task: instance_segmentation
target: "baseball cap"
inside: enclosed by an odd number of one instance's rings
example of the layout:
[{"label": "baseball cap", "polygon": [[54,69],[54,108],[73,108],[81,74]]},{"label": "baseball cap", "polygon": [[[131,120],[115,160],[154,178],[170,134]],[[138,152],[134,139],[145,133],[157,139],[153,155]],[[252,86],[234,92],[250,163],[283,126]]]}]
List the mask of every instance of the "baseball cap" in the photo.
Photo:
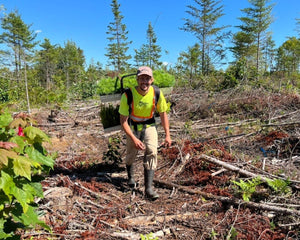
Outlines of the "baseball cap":
[{"label": "baseball cap", "polygon": [[139,67],[137,72],[137,76],[143,75],[147,75],[151,77],[153,77],[152,70],[150,67],[146,66],[141,66],[143,67]]}]

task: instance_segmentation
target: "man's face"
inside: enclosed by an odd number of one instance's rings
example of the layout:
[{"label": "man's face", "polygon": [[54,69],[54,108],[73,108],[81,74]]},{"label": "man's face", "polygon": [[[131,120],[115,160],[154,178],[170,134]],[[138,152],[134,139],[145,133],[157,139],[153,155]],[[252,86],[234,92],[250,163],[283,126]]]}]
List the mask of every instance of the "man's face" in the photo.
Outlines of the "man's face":
[{"label": "man's face", "polygon": [[149,88],[153,82],[153,78],[151,76],[145,75],[140,75],[140,77],[139,75],[137,79],[138,85],[138,87],[143,91],[148,91],[149,89]]}]

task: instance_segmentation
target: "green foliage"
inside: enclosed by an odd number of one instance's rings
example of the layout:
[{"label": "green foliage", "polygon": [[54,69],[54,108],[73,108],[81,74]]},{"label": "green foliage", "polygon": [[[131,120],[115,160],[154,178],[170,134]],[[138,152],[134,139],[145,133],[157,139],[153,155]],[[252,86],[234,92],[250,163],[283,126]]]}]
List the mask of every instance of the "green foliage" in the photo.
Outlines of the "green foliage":
[{"label": "green foliage", "polygon": [[174,86],[175,82],[175,77],[172,75],[162,70],[157,70],[153,72],[154,82],[155,85],[161,88],[164,87],[170,87]]},{"label": "green foliage", "polygon": [[75,97],[78,99],[84,99],[91,98],[96,95],[97,85],[98,84],[94,81],[91,81],[87,79],[84,79],[82,80],[76,84],[75,83],[71,89],[71,92],[73,92]]},{"label": "green foliage", "polygon": [[227,235],[226,240],[235,240],[236,239],[238,235],[238,230],[237,232],[236,228],[232,227],[230,230],[229,234]]},{"label": "green foliage", "polygon": [[[111,78],[103,78],[98,82],[97,87],[97,94],[101,95],[105,95],[112,94],[118,92],[120,92],[120,82],[115,79]],[[154,85],[155,85],[162,88],[163,87],[170,87],[174,86],[175,82],[175,77],[172,75],[162,70],[155,70],[157,71],[153,71],[154,81]],[[130,76],[123,79],[123,84],[124,88],[126,88],[133,87],[137,85],[136,78],[134,75]]]},{"label": "green foliage", "polygon": [[[35,197],[43,198],[43,192],[41,182],[43,178],[40,174],[46,174],[53,168],[54,160],[49,156],[43,146],[43,142],[49,142],[48,136],[41,130],[32,126],[27,126],[27,119],[23,119],[19,118],[13,119],[7,111],[0,114],[0,141],[2,145],[0,148],[0,239],[7,239],[11,238],[18,239],[18,235],[15,235],[15,231],[21,228],[25,229],[35,227],[37,224],[48,230],[51,230],[43,221],[39,220],[38,215],[36,211],[38,206],[34,203]],[[25,131],[16,133],[19,126],[23,126]]]},{"label": "green foliage", "polygon": [[228,89],[233,88],[239,84],[239,82],[232,73],[228,72],[226,72],[225,75],[224,80],[221,82],[220,86],[220,90]]},{"label": "green foliage", "polygon": [[213,228],[210,234],[210,238],[213,239],[217,239],[218,234],[219,235]]},{"label": "green foliage", "polygon": [[9,100],[9,86],[8,81],[7,81],[4,79],[0,78],[0,87],[1,85],[0,92],[0,102],[8,102]]},{"label": "green foliage", "polygon": [[[103,78],[98,82],[97,87],[97,94],[101,95],[105,95],[112,94],[118,92],[120,92],[120,81],[112,78]],[[153,71],[154,83],[157,86],[162,88],[163,87],[170,87],[174,86],[175,82],[175,77],[172,75],[162,70],[155,70],[157,71]],[[130,76],[123,79],[123,84],[124,88],[126,88],[133,87],[137,85],[136,78],[134,75]]]},{"label": "green foliage", "polygon": [[240,180],[240,182],[235,181],[231,181],[236,185],[240,187],[239,193],[241,191],[244,202],[245,201],[250,201],[250,199],[252,195],[256,190],[256,188],[260,183],[261,185],[261,181],[260,177],[258,177],[251,180],[247,180],[246,182],[242,180]]},{"label": "green foliage", "polygon": [[103,78],[98,82],[97,87],[97,94],[102,95],[106,95],[111,94],[115,92],[115,80],[111,78]]},{"label": "green foliage", "polygon": [[152,232],[150,233],[145,235],[141,234],[140,233],[141,240],[156,240],[160,239],[157,237],[153,237],[153,233]]},{"label": "green foliage", "polygon": [[115,126],[120,125],[120,115],[118,111],[119,107],[119,105],[113,106],[115,105],[109,104],[108,106],[102,103],[100,111],[100,115],[103,127],[103,128],[107,128]]},{"label": "green foliage", "polygon": [[103,154],[103,159],[106,163],[111,164],[117,166],[122,162],[122,160],[121,155],[119,151],[120,147],[121,139],[120,137],[111,137],[109,138],[108,151]]},{"label": "green foliage", "polygon": [[289,180],[273,179],[275,180],[267,179],[267,182],[268,184],[275,192],[283,194],[289,193],[291,192],[291,188],[289,187],[290,183],[290,181]]}]

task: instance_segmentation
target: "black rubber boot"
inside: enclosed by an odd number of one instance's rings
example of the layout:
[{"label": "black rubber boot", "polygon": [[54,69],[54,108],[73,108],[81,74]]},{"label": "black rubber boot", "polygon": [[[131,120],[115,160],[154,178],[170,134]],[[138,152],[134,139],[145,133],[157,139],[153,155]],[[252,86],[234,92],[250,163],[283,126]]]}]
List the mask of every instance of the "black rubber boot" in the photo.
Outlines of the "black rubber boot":
[{"label": "black rubber boot", "polygon": [[134,178],[134,169],[133,165],[126,165],[127,172],[128,176],[128,185],[130,188],[134,188],[136,184]]},{"label": "black rubber boot", "polygon": [[152,188],[153,181],[154,175],[154,170],[144,170],[145,186],[145,194],[146,198],[148,198],[152,200],[159,198],[159,196]]}]

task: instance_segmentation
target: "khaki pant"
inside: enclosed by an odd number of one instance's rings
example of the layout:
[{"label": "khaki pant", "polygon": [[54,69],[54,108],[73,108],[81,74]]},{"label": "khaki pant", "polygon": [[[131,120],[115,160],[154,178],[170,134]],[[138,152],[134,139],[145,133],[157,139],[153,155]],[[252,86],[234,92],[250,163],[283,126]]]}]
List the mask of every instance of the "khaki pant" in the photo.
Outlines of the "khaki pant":
[{"label": "khaki pant", "polygon": [[[150,126],[146,128],[145,129],[144,137],[143,141],[146,147],[144,157],[143,164],[145,169],[148,170],[155,170],[157,166],[157,156],[158,136],[157,131],[155,126]],[[126,161],[126,165],[131,165],[134,163],[138,150],[139,149],[136,149],[134,144],[132,140],[127,135],[126,152],[127,150]],[[141,133],[141,131],[138,132],[138,137],[140,137]]]}]

